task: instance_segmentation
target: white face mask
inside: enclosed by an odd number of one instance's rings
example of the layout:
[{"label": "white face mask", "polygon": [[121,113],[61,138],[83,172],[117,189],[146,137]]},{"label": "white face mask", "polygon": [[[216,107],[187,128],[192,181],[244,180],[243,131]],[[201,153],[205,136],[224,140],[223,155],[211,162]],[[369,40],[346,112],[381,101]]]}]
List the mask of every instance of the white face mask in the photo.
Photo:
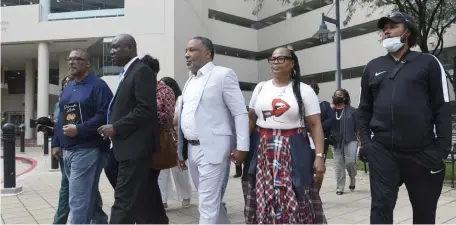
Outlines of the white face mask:
[{"label": "white face mask", "polygon": [[401,48],[402,48],[404,44],[405,43],[401,42],[401,37],[391,37],[393,38],[388,38],[383,40],[382,43],[383,47],[389,52],[392,53],[396,52]]}]

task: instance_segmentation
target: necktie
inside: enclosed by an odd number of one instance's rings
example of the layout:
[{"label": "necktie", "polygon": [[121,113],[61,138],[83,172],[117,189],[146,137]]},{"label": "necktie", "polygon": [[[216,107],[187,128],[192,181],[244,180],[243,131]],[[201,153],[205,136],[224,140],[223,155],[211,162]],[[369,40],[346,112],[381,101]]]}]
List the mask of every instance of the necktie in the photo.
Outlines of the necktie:
[{"label": "necktie", "polygon": [[[124,76],[124,72],[125,72],[124,68],[122,68],[119,75],[118,74],[119,78],[118,85],[116,92],[116,95],[119,87],[119,85],[122,80]],[[110,111],[111,105],[115,97],[115,95],[114,95],[109,104],[107,114],[107,124],[109,124]]]}]

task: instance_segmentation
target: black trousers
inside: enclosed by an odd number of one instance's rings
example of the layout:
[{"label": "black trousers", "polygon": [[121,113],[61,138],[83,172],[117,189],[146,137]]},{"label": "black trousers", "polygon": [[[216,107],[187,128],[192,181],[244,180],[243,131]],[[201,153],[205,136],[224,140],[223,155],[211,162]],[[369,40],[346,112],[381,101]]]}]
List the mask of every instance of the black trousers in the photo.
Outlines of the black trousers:
[{"label": "black trousers", "polygon": [[237,165],[235,166],[236,170],[236,175],[240,175],[241,176],[243,171],[242,167],[242,163],[241,165]]},{"label": "black trousers", "polygon": [[324,142],[324,154],[325,156],[324,161],[326,161],[327,155],[329,148],[330,145],[328,139],[325,139]]},{"label": "black trousers", "polygon": [[118,171],[117,180],[115,186],[115,200],[111,210],[110,224],[168,224],[169,220],[167,216],[164,208],[158,183],[158,178],[160,171],[151,169],[150,166],[151,161],[150,157],[145,159],[128,160],[118,161]]},{"label": "black trousers", "polygon": [[398,151],[392,151],[379,144],[374,142],[367,147],[366,151],[369,163],[371,195],[372,195],[370,224],[393,224],[393,213],[397,200],[399,187],[403,184],[406,186],[413,211],[413,224],[435,224],[437,204],[442,190],[445,172],[445,166],[443,160],[435,154],[439,150],[425,150],[414,153],[406,153]]},{"label": "black trousers", "polygon": [[108,155],[107,161],[104,169],[105,173],[106,177],[107,175],[108,180],[114,189],[115,189],[117,183],[118,167],[118,163],[115,158],[113,152],[112,154],[112,150]]}]

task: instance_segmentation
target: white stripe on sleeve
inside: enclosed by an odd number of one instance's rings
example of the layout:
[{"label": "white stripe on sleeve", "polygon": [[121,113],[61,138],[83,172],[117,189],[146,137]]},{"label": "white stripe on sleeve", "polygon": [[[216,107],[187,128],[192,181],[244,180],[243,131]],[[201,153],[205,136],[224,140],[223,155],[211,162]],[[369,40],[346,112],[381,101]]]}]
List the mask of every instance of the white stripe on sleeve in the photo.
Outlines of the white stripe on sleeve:
[{"label": "white stripe on sleeve", "polygon": [[443,66],[438,59],[438,58],[431,54],[429,54],[433,56],[438,63],[440,67],[441,71],[441,78],[444,101],[447,102],[451,101],[450,100],[449,92],[449,88],[448,86],[446,74]]}]

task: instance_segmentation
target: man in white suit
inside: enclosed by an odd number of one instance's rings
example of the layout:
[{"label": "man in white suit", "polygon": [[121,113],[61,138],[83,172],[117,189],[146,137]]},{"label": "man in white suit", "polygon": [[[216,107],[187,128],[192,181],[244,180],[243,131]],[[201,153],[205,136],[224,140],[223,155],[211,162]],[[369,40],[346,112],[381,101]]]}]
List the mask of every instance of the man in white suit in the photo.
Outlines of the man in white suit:
[{"label": "man in white suit", "polygon": [[[185,55],[186,61],[190,76],[183,89],[182,100],[178,108],[178,121],[179,126],[178,133],[178,146],[179,164],[181,168],[186,167],[185,161],[188,157],[189,170],[193,181],[199,193],[200,224],[230,223],[225,210],[221,208],[221,190],[230,155],[232,161],[236,164],[243,163],[249,149],[249,127],[248,113],[245,107],[245,102],[235,72],[228,68],[213,65],[213,61],[215,51],[211,40],[203,37],[195,37],[188,42]],[[236,144],[236,150],[232,150]]]}]

